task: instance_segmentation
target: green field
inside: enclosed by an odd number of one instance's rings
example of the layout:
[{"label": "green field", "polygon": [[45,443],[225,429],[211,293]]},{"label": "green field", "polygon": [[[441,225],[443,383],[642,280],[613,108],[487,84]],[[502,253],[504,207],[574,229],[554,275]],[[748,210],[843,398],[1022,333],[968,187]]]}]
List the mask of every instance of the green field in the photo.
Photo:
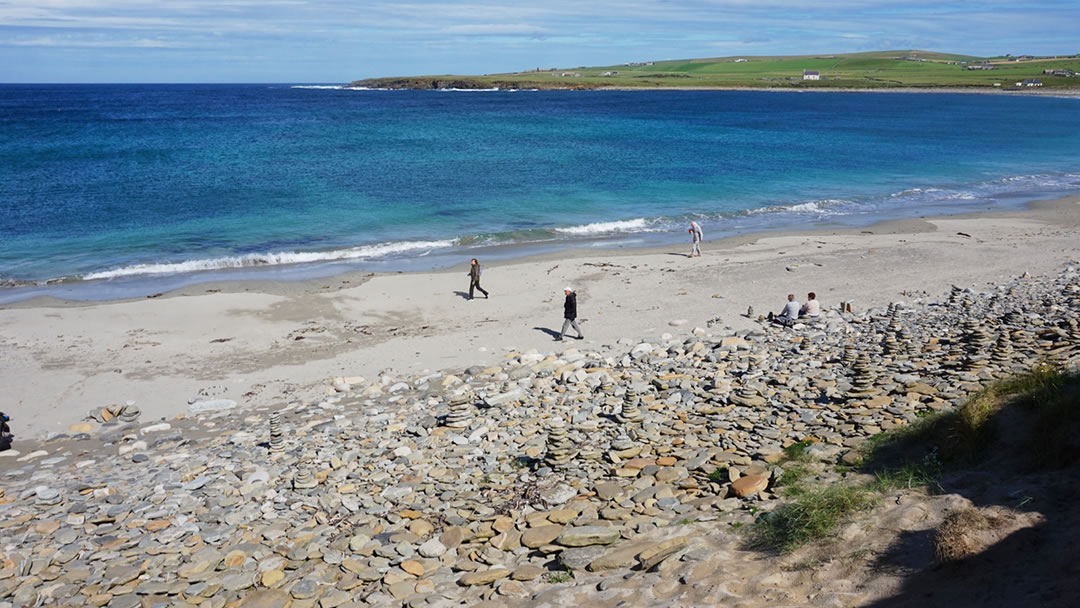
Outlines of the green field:
[{"label": "green field", "polygon": [[[827,88],[931,88],[945,87],[1014,89],[1017,82],[1027,79],[1042,80],[1043,89],[1080,88],[1080,76],[1055,76],[1042,73],[1046,69],[1068,69],[1080,74],[1080,55],[1056,58],[975,57],[920,51],[885,51],[849,54],[761,57],[750,56],[647,62],[641,64],[550,69],[478,76],[450,75],[378,78],[355,81],[350,86],[398,88],[493,88],[589,89],[600,88]],[[803,80],[804,69],[820,71],[820,80]],[[967,70],[967,66],[985,62],[993,66],[992,70]]]}]

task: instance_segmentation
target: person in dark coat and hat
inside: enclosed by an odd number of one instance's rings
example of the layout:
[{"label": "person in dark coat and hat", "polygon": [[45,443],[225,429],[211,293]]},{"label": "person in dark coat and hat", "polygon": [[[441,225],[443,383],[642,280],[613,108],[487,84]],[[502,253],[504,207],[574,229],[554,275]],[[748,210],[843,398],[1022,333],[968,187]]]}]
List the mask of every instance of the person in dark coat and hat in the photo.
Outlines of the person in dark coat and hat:
[{"label": "person in dark coat and hat", "polygon": [[576,294],[570,286],[564,288],[565,299],[564,304],[564,322],[559,336],[555,341],[561,341],[565,336],[567,329],[571,327],[578,332],[577,339],[583,339],[583,334],[576,321],[577,313],[577,305]]}]

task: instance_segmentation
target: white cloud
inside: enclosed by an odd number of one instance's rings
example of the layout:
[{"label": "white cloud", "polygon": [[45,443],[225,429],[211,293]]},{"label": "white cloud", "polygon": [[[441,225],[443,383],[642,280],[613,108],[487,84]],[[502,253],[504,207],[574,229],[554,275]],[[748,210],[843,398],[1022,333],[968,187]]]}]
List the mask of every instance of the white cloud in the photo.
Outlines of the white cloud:
[{"label": "white cloud", "polygon": [[47,36],[43,37],[0,41],[0,45],[35,47],[71,47],[94,48],[182,48],[188,45],[178,43],[146,38],[121,40],[117,39],[84,39],[68,37],[57,37]]},{"label": "white cloud", "polygon": [[541,27],[525,24],[467,24],[446,27],[439,31],[442,33],[460,35],[537,35],[547,33],[547,30]]}]

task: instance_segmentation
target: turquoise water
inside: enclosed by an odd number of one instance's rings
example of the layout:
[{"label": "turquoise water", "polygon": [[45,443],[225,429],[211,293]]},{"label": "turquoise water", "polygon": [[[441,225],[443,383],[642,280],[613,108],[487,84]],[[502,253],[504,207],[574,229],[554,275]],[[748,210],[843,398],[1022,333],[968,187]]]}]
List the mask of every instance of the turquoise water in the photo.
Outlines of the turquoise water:
[{"label": "turquoise water", "polygon": [[229,277],[300,278],[355,269],[400,270],[446,266],[474,256],[505,257],[573,246],[633,246],[685,240],[685,222],[697,218],[709,238],[753,230],[868,223],[879,218],[1016,206],[1037,199],[1080,193],[1080,99],[1002,95],[806,93],[698,91],[485,91],[368,91],[265,85],[0,85],[0,280],[5,301],[48,291],[65,297],[119,297],[158,287]]}]

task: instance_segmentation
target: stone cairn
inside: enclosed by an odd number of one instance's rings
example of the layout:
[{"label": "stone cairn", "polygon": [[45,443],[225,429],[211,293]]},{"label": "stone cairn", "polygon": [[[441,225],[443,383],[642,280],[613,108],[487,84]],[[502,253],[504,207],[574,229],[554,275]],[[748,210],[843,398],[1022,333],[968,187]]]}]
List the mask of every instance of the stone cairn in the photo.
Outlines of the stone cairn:
[{"label": "stone cairn", "polygon": [[639,407],[639,398],[636,389],[632,386],[628,386],[625,392],[621,410],[616,416],[616,419],[625,424],[639,423],[645,418]]},{"label": "stone cairn", "polygon": [[857,347],[852,340],[845,345],[842,357],[842,362],[845,367],[851,369],[855,363],[858,355]]},{"label": "stone cairn", "polygon": [[1070,347],[1070,350],[1075,354],[1080,352],[1080,320],[1076,317],[1072,317],[1067,320],[1066,340]]},{"label": "stone cairn", "polygon": [[862,399],[876,395],[879,391],[875,385],[876,378],[872,368],[869,356],[864,351],[859,355],[853,367],[853,381],[851,389],[847,393],[848,400],[857,400]]},{"label": "stone cairn", "polygon": [[746,384],[738,388],[731,396],[730,400],[736,404],[748,407],[760,406],[766,404],[766,399],[762,397],[758,388],[751,384]]},{"label": "stone cairn", "polygon": [[269,417],[269,429],[270,435],[269,444],[271,453],[279,453],[283,451],[284,447],[284,439],[281,431],[280,416],[280,411],[273,411]]},{"label": "stone cairn", "polygon": [[103,424],[113,420],[123,423],[128,423],[135,422],[141,414],[141,410],[137,406],[124,404],[125,405],[109,405],[102,408],[93,408],[88,414],[87,419],[91,419]]},{"label": "stone cairn", "polygon": [[544,459],[545,464],[553,469],[561,467],[570,461],[574,457],[573,444],[568,436],[565,421],[560,418],[556,418],[551,423],[548,434],[546,445],[546,453]]},{"label": "stone cairn", "polygon": [[902,349],[894,333],[887,333],[883,339],[882,346],[882,354],[888,356],[893,356],[900,353]]},{"label": "stone cairn", "polygon": [[910,330],[906,326],[902,326],[897,335],[897,339],[900,344],[903,351],[910,356],[917,356],[920,350],[919,346]]},{"label": "stone cairn", "polygon": [[964,322],[964,331],[963,338],[965,354],[963,369],[967,371],[976,373],[986,367],[987,363],[986,350],[990,343],[991,339],[980,322],[974,319],[969,319]]},{"label": "stone cairn", "polygon": [[951,288],[950,293],[948,297],[948,304],[954,306],[960,304],[963,294],[963,290],[959,287],[954,284]]},{"label": "stone cairn", "polygon": [[463,429],[469,427],[473,419],[470,403],[470,395],[462,393],[453,397],[448,405],[449,412],[447,414],[444,421],[444,426],[457,429]]},{"label": "stone cairn", "polygon": [[319,483],[307,466],[303,466],[295,472],[293,480],[293,488],[299,490],[310,489],[315,488]]},{"label": "stone cairn", "polygon": [[1035,350],[1036,346],[1032,333],[1023,329],[1016,329],[1010,333],[1010,341],[1013,347],[1014,351],[1031,353]]},{"label": "stone cairn", "polygon": [[996,366],[1000,368],[1008,367],[1012,352],[1012,345],[1007,331],[1000,332],[991,352],[991,362]]}]

